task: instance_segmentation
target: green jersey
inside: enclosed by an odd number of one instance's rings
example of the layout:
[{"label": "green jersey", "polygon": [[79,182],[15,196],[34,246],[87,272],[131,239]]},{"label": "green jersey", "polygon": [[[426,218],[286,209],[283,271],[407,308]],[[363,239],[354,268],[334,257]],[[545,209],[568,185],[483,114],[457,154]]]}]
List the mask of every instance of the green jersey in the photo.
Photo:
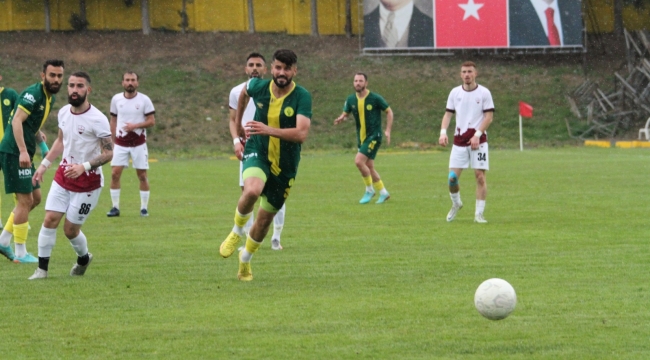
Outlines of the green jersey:
[{"label": "green jersey", "polygon": [[344,104],[343,111],[348,114],[352,113],[355,119],[358,138],[358,147],[364,142],[367,136],[375,135],[375,139],[382,140],[382,111],[389,110],[389,104],[385,101],[383,97],[378,94],[369,91],[365,98],[359,98],[356,93],[349,96]]},{"label": "green jersey", "polygon": [[[54,96],[48,96],[45,92],[43,82],[31,85],[22,92],[18,98],[14,113],[19,108],[25,112],[28,116],[26,120],[22,123],[23,129],[23,136],[26,147],[30,157],[34,156],[36,145],[35,136],[38,132],[50,113],[51,107],[55,100]],[[13,127],[10,119],[5,129],[4,135],[0,144],[0,152],[18,155],[20,154],[13,132]]]},{"label": "green jersey", "polygon": [[[293,89],[286,95],[277,99],[272,92],[272,80],[253,78],[247,83],[247,92],[256,106],[255,120],[274,128],[295,128],[297,115],[302,115],[310,119],[312,115],[312,100],[311,95],[306,89],[293,83]],[[282,172],[282,175],[291,178],[295,177],[300,159],[301,144],[281,140],[277,137],[258,135],[253,135],[247,142],[246,147],[253,146],[256,152],[247,155],[267,159],[270,164],[270,172],[277,176]]]},{"label": "green jersey", "polygon": [[18,99],[18,95],[16,91],[10,88],[6,88],[0,87],[0,122],[2,125],[0,129],[0,139],[4,134],[4,130],[12,117],[14,112],[15,105]]}]

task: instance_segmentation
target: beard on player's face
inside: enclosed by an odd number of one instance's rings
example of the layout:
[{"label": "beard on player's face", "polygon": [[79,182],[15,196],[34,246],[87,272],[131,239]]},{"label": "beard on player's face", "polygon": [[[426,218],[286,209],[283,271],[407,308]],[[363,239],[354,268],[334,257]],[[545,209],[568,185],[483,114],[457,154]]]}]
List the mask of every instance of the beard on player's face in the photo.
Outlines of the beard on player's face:
[{"label": "beard on player's face", "polygon": [[273,79],[274,83],[280,88],[284,88],[290,84],[291,84],[292,78],[289,78],[284,75],[277,75],[279,76],[274,76]]},{"label": "beard on player's face", "polygon": [[86,100],[87,94],[83,96],[82,96],[77,93],[72,93],[74,94],[69,94],[68,99],[69,104],[70,104],[74,107],[78,107],[83,104]]},{"label": "beard on player's face", "polygon": [[130,84],[124,87],[124,88],[126,92],[131,93],[135,92],[136,91],[136,87],[133,85]]},{"label": "beard on player's face", "polygon": [[45,78],[43,82],[46,89],[50,94],[54,94],[58,93],[61,87],[61,83],[52,83],[47,80],[47,78]]},{"label": "beard on player's face", "polygon": [[365,85],[355,84],[354,87],[356,92],[363,92],[365,89]]}]

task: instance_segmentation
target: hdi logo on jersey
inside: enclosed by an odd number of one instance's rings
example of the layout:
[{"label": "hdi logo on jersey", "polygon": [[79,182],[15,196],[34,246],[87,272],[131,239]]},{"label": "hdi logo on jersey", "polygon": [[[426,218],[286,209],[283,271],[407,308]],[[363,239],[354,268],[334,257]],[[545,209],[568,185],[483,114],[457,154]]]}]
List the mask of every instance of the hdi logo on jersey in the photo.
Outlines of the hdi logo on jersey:
[{"label": "hdi logo on jersey", "polygon": [[28,93],[27,92],[24,96],[24,99],[29,102],[33,104],[34,102],[35,104],[35,99],[33,95]]}]

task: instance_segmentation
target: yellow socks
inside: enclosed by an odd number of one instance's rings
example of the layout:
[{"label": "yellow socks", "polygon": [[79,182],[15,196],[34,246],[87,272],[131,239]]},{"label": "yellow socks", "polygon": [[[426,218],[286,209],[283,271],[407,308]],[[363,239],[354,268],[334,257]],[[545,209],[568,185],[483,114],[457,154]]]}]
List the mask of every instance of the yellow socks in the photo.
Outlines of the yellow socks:
[{"label": "yellow socks", "polygon": [[363,181],[366,187],[371,186],[372,182],[372,178],[370,175],[366,177],[362,177]]},{"label": "yellow socks", "polygon": [[17,244],[25,244],[27,239],[28,231],[29,224],[26,222],[22,224],[13,224],[13,228],[14,242]]},{"label": "yellow socks", "polygon": [[249,234],[246,241],[245,248],[242,252],[240,256],[240,258],[241,262],[248,263],[251,259],[254,253],[258,250],[261,245],[261,242],[258,242],[253,239],[252,239]]},{"label": "yellow socks", "polygon": [[242,228],[242,232],[244,227],[251,216],[252,212],[248,214],[241,214],[236,208],[236,212],[234,220],[236,227]]},{"label": "yellow socks", "polygon": [[4,227],[4,230],[8,232],[13,234],[14,228],[14,224],[13,222],[14,218],[14,214],[12,211]]}]

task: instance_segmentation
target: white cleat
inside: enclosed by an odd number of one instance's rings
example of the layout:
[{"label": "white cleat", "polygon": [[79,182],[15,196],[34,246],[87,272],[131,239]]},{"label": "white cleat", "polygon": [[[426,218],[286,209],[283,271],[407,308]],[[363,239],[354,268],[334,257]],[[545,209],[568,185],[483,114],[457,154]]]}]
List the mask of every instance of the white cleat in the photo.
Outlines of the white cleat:
[{"label": "white cleat", "polygon": [[272,250],[282,250],[283,248],[280,243],[280,239],[272,239],[271,242],[271,246]]},{"label": "white cleat", "polygon": [[446,219],[448,223],[454,220],[459,210],[462,209],[463,205],[461,201],[459,204],[452,204],[452,207],[449,212]]},{"label": "white cleat", "polygon": [[475,215],[474,222],[483,224],[489,222],[484,218],[482,213],[478,213],[476,214]]},{"label": "white cleat", "polygon": [[27,279],[32,280],[39,279],[43,279],[47,278],[48,272],[45,270],[39,268],[38,267],[32,276]]}]

